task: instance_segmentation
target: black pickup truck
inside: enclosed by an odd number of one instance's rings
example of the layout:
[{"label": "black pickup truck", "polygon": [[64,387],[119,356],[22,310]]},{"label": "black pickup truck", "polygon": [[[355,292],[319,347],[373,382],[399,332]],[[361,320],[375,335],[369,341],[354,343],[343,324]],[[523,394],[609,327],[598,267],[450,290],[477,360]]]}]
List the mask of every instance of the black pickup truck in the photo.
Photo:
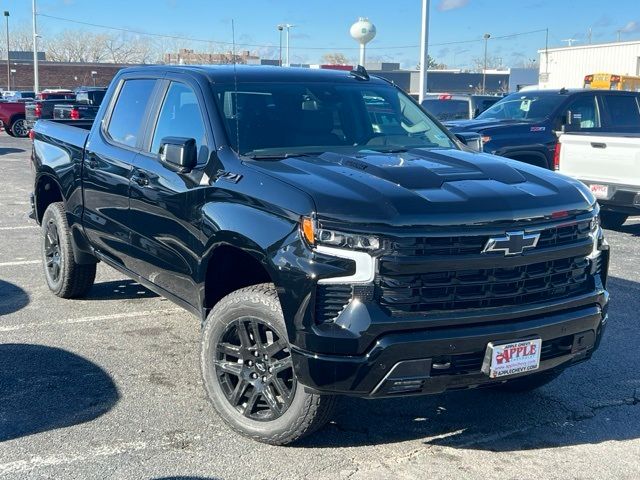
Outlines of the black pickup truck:
[{"label": "black pickup truck", "polygon": [[599,223],[598,204],[582,183],[557,173],[468,149],[397,87],[358,68],[352,72],[271,67],[152,67],[125,68],[113,81],[93,125],[79,120],[77,126],[41,120],[34,129],[33,158],[34,172],[33,215],[40,225],[45,278],[52,293],[65,298],[81,297],[90,290],[100,260],[197,315],[202,321],[201,365],[205,388],[217,412],[237,431],[266,443],[287,444],[317,429],[329,419],[338,395],[382,398],[482,387],[525,391],[549,382],[568,366],[592,357],[607,323],[608,294],[606,288],[609,253]]},{"label": "black pickup truck", "polygon": [[96,87],[79,90],[76,93],[75,101],[61,104],[55,104],[53,110],[53,118],[61,120],[70,120],[93,119],[95,118],[106,93],[106,88]]},{"label": "black pickup truck", "polygon": [[34,101],[30,102],[25,105],[25,116],[27,129],[31,130],[37,121],[43,119],[49,119],[53,118],[54,105],[55,106],[62,103],[73,103],[76,98],[76,93],[69,91],[59,91],[49,92],[45,91],[40,93]]}]

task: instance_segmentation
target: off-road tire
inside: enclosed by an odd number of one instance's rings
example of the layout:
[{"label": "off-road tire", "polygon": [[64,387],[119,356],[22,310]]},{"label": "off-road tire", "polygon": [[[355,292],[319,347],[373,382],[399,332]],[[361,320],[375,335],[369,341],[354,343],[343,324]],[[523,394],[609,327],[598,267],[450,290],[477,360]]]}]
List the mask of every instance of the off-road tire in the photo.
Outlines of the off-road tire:
[{"label": "off-road tire", "polygon": [[295,379],[295,389],[289,405],[282,415],[272,420],[260,421],[248,418],[235,408],[225,394],[216,369],[218,346],[231,325],[245,318],[255,318],[272,330],[289,346],[284,319],[274,284],[260,284],[240,289],[231,293],[218,302],[208,316],[203,326],[201,357],[202,376],[207,394],[214,407],[224,421],[235,431],[254,440],[274,445],[286,445],[314,432],[326,424],[329,420],[335,407],[336,397],[309,393]]},{"label": "off-road tire", "polygon": [[[71,232],[68,224],[63,202],[57,202],[49,205],[44,214],[42,221],[42,239],[41,244],[45,279],[50,290],[57,296],[63,298],[78,298],[86,295],[94,283],[96,272],[96,264],[78,264],[75,260],[71,240]],[[49,266],[54,262],[58,262],[58,267],[55,271]],[[57,232],[57,239],[53,238]]]},{"label": "off-road tire", "polygon": [[601,211],[600,216],[601,225],[607,229],[617,229],[621,227],[625,223],[628,218],[628,215],[619,212]]}]

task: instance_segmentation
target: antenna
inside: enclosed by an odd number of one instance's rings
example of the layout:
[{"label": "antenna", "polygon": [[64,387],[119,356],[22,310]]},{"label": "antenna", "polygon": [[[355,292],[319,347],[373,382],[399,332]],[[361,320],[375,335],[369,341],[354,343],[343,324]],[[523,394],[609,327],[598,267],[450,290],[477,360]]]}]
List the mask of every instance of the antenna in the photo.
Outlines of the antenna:
[{"label": "antenna", "polygon": [[232,35],[232,58],[233,62],[234,82],[234,114],[236,126],[236,137],[237,143],[236,145],[238,154],[239,156],[241,151],[240,146],[239,119],[238,114],[238,87],[237,80],[236,57],[235,28],[234,19],[231,19]]},{"label": "antenna", "polygon": [[567,42],[567,46],[569,47],[573,46],[573,43],[578,41],[577,39],[573,38],[567,38],[569,39],[564,39],[560,40],[563,42]]}]

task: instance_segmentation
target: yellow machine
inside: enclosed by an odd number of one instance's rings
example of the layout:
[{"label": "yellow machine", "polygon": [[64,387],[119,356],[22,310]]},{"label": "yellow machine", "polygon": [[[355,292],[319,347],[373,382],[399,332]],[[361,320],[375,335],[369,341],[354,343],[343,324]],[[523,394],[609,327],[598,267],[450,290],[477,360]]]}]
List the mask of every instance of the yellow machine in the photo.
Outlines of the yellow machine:
[{"label": "yellow machine", "polygon": [[586,75],[584,79],[584,88],[615,90],[632,91],[640,91],[640,76],[619,75],[604,73],[597,73],[595,74]]}]

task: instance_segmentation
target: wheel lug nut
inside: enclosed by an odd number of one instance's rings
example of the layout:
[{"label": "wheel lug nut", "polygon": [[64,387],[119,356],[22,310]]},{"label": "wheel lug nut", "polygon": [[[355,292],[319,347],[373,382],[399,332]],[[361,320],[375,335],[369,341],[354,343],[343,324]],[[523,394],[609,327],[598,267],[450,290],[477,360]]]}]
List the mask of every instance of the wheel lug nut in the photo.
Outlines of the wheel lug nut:
[{"label": "wheel lug nut", "polygon": [[272,373],[273,371],[273,367],[269,367],[268,370],[269,373]]},{"label": "wheel lug nut", "polygon": [[251,374],[251,378],[254,379],[256,379],[258,377],[257,372],[256,374],[255,372]]},{"label": "wheel lug nut", "polygon": [[259,352],[257,351],[255,351],[254,354],[254,356],[258,357],[259,356]]},{"label": "wheel lug nut", "polygon": [[249,359],[246,363],[248,366],[252,366],[253,364],[254,363],[250,360]]},{"label": "wheel lug nut", "polygon": [[262,382],[266,382],[266,376],[263,376],[262,378]]}]

